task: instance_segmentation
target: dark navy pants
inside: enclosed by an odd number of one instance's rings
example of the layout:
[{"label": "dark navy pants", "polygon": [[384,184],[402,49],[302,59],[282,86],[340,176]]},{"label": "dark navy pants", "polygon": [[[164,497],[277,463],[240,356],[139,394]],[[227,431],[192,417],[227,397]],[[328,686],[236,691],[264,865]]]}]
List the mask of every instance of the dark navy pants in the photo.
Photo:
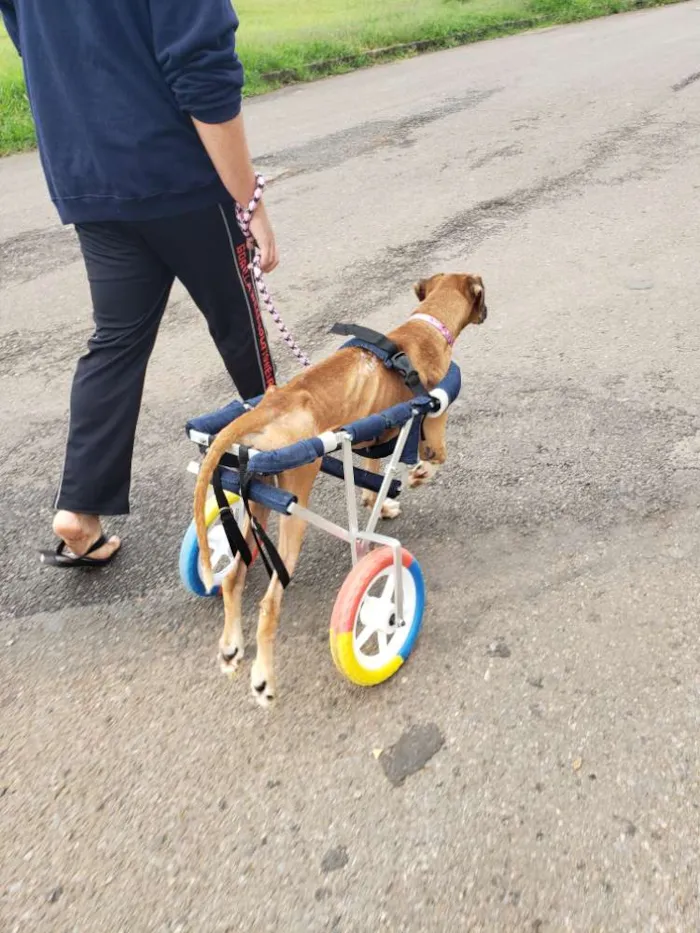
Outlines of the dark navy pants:
[{"label": "dark navy pants", "polygon": [[206,318],[209,330],[238,391],[243,399],[259,395],[274,382],[274,370],[256,292],[248,266],[246,245],[236,223],[233,204],[225,204],[175,217],[153,221],[89,223],[76,226],[89,279],[96,328],[88,344],[88,353],[78,361],[71,394],[69,432],[64,467],[55,504],[60,509],[90,514],[128,514],[133,446],[147,366],[174,280],[179,279]]}]

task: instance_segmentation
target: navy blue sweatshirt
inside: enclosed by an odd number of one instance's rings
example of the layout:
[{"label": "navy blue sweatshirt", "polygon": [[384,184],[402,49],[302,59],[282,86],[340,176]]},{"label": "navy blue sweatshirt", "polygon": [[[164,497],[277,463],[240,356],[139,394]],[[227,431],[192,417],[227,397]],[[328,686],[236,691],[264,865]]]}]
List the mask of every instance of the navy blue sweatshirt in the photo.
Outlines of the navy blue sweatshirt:
[{"label": "navy blue sweatshirt", "polygon": [[36,127],[40,153],[50,193],[64,223],[118,220],[140,220],[164,217],[230,200],[193,126],[191,116],[205,123],[223,123],[240,113],[243,72],[235,53],[234,37],[238,22],[229,0],[0,0],[0,7],[7,29],[22,57],[27,88]]}]

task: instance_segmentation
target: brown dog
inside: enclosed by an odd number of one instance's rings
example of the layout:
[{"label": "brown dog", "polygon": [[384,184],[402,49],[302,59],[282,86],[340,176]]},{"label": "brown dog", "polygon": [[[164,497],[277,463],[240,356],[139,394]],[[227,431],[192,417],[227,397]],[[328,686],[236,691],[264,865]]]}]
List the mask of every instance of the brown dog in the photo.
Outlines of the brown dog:
[{"label": "brown dog", "polygon": [[[223,429],[214,440],[200,470],[194,494],[194,513],[206,587],[211,589],[213,581],[205,520],[205,506],[208,487],[222,454],[235,442],[264,451],[273,450],[317,435],[381,411],[412,397],[399,374],[386,368],[369,350],[350,346],[302,372],[284,386],[270,388],[261,403]],[[482,323],[486,316],[485,293],[481,278],[475,275],[439,274],[414,286],[420,305],[417,310],[438,320],[454,340],[469,323]],[[444,333],[428,321],[410,319],[387,335],[410,358],[424,386],[431,390],[446,376],[453,350]],[[274,643],[284,588],[274,575],[261,603],[257,636],[257,655],[251,671],[252,692],[261,705],[268,706],[276,695],[274,664]],[[232,570],[223,580],[225,622],[220,644],[221,670],[231,674],[245,654],[241,621],[241,603],[247,568],[238,555]],[[445,433],[447,411],[442,416],[425,420],[420,452],[421,462],[412,472],[409,485],[424,483],[446,458]],[[306,525],[299,517],[281,516],[278,551],[291,577],[298,560]],[[279,485],[296,496],[300,506],[307,507],[311,489],[320,468],[320,461],[279,475]],[[251,501],[252,512],[264,526],[269,512]],[[248,521],[243,531],[251,549],[254,545]],[[398,514],[389,501],[383,513],[386,518]],[[364,504],[371,504],[374,497],[364,496]]]}]

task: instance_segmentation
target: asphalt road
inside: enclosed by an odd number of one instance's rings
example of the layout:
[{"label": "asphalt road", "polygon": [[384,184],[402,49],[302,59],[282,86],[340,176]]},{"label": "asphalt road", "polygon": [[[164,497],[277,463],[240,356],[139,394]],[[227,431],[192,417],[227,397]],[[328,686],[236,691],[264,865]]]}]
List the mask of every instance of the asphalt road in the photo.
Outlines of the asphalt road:
[{"label": "asphalt road", "polygon": [[[222,607],[188,597],[177,580],[177,555],[192,501],[184,420],[228,399],[227,383],[202,321],[180,293],[169,310],[149,374],[135,465],[133,517],[111,525],[126,538],[120,561],[97,577],[41,570],[35,551],[48,543],[52,493],[60,470],[70,372],[90,330],[87,292],[72,233],[58,227],[34,155],[0,161],[0,586],[2,590],[0,678],[0,930],[210,933],[244,930],[292,933],[392,931],[697,931],[700,927],[699,657],[700,459],[700,85],[697,47],[700,7],[693,3],[456,49],[292,90],[250,103],[247,115],[259,163],[279,177],[268,199],[283,248],[283,265],[269,284],[304,347],[319,357],[337,344],[326,332],[334,320],[351,318],[387,329],[412,308],[411,282],[436,270],[478,270],[488,285],[490,320],[458,346],[465,387],[451,419],[449,463],[432,486],[407,496],[395,529],[424,566],[430,595],[424,631],[413,657],[393,682],[370,691],[353,688],[335,673],[327,646],[327,620],[350,560],[335,541],[311,534],[286,604],[278,651],[280,706],[268,716],[248,696],[248,669],[230,683],[214,664]],[[389,750],[399,741],[427,764],[405,778]],[[340,515],[336,488],[326,481],[316,501],[327,515]],[[258,571],[248,598],[250,628],[264,580]],[[283,374],[294,368],[275,338]]]}]

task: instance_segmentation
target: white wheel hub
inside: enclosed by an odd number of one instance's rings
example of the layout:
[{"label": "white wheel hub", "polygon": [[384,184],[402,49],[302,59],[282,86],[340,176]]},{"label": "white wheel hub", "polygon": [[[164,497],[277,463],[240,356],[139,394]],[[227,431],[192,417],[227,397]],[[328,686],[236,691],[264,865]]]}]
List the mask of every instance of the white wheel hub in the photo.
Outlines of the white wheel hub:
[{"label": "white wheel hub", "polygon": [[[223,580],[232,569],[234,564],[234,559],[219,515],[213,520],[207,529],[207,538],[211,554],[211,565],[213,573],[214,585],[219,587]],[[243,523],[244,509],[242,501],[238,499],[231,504],[232,515],[240,527]],[[201,553],[198,558],[198,571],[201,579],[203,577],[203,569]]]},{"label": "white wheel hub", "polygon": [[417,596],[415,583],[409,570],[402,566],[403,608],[404,621],[396,619],[395,586],[395,571],[393,565],[377,574],[368,587],[358,609],[353,628],[353,645],[355,653],[366,669],[379,669],[392,660],[400,650],[409,634],[412,622],[415,616]]},{"label": "white wheel hub", "polygon": [[390,599],[386,599],[382,597],[372,596],[366,596],[360,608],[360,621],[362,625],[375,631],[383,631],[387,634],[391,633],[394,622],[395,603]]}]

